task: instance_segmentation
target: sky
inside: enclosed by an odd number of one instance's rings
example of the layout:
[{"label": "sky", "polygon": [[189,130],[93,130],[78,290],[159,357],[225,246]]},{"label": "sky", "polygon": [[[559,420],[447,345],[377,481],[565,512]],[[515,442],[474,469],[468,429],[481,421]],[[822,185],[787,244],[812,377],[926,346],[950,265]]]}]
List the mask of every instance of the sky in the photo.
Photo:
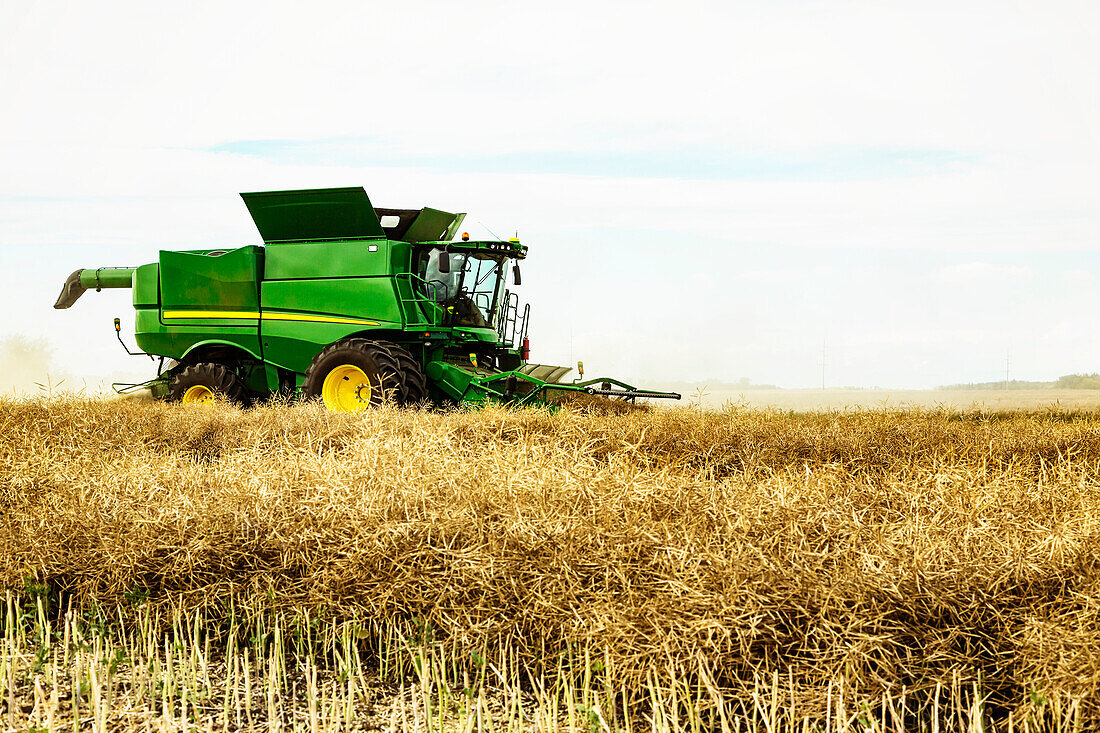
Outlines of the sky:
[{"label": "sky", "polygon": [[562,364],[584,359],[587,373],[653,381],[752,381],[811,388],[826,385],[912,387],[1010,378],[1048,380],[1067,373],[1100,371],[1100,43],[1100,2],[824,2],[788,1],[708,3],[302,2],[124,3],[0,2],[0,334],[47,339],[56,369],[76,376],[148,371],[148,362],[124,355],[110,321],[121,316],[132,346],[132,311],[126,291],[90,292],[68,311],[51,309],[66,275],[80,267],[131,266],[157,260],[158,250],[216,248],[261,242],[237,192],[363,185],[377,207],[464,210],[472,238],[519,236],[530,248],[521,289],[532,310],[532,361]]}]

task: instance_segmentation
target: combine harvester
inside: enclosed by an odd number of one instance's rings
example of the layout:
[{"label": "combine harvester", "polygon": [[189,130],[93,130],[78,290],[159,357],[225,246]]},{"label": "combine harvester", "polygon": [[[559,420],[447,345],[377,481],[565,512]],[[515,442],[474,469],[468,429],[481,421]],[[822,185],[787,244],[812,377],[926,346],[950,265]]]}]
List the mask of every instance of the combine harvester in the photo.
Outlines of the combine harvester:
[{"label": "combine harvester", "polygon": [[[227,250],[160,251],[159,261],[134,268],[82,269],[69,276],[54,308],[70,308],[87,289],[132,288],[136,316],[136,340],[143,353],[160,359],[156,377],[143,384],[160,400],[207,403],[217,395],[242,404],[277,393],[322,399],[333,411],[357,411],[390,400],[400,405],[463,403],[548,404],[577,393],[618,398],[681,398],[678,394],[641,390],[610,377],[580,381],[559,382],[570,368],[529,363],[528,309],[506,285],[510,269],[514,286],[521,283],[519,264],[528,250],[516,239],[504,241],[452,241],[465,215],[429,209],[375,209],[361,187],[240,194],[266,244]],[[114,327],[121,343],[119,318]]]}]

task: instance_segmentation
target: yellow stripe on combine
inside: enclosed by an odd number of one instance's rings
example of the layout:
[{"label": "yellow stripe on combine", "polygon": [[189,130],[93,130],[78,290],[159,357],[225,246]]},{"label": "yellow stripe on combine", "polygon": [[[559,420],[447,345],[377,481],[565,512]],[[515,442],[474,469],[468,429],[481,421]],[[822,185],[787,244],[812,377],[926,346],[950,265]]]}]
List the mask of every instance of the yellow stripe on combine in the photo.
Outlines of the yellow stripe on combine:
[{"label": "yellow stripe on combine", "polygon": [[378,322],[347,318],[291,313],[266,312],[262,313],[235,311],[205,311],[195,310],[177,311],[164,311],[163,315],[164,319],[254,319],[288,321],[344,324],[378,326]]},{"label": "yellow stripe on combine", "polygon": [[307,322],[332,323],[359,325],[367,325],[376,326],[380,325],[378,322],[347,318],[309,315],[290,313],[280,313],[264,312],[261,319],[266,320],[303,321]]},{"label": "yellow stripe on combine", "polygon": [[168,319],[207,319],[211,318],[224,319],[259,319],[259,312],[227,311],[209,311],[195,310],[181,311],[177,310],[175,311],[163,311],[163,318]]}]

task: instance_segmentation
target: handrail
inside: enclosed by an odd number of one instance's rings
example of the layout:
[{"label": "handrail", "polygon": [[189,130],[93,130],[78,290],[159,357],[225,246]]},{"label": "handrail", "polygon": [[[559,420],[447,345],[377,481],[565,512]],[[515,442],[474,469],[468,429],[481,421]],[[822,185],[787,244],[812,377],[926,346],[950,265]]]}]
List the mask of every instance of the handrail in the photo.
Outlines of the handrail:
[{"label": "handrail", "polygon": [[525,304],[521,316],[519,308],[518,295],[509,291],[505,291],[500,310],[500,321],[498,325],[498,336],[502,345],[511,346],[521,343],[527,335],[530,315],[530,304]]},{"label": "handrail", "polygon": [[[398,295],[407,319],[407,326],[413,328],[439,326],[444,325],[447,310],[433,298],[424,295],[424,291],[430,292],[443,287],[440,283],[427,281],[412,273],[400,273],[396,278],[408,280],[408,290],[412,297],[402,297],[399,290]],[[505,290],[501,304],[494,315],[500,318],[496,326],[500,343],[505,346],[514,346],[526,337],[530,319],[530,304],[525,304],[521,316],[519,308],[518,295]],[[424,319],[408,320],[409,312],[418,312],[424,314]],[[405,309],[404,304],[413,304],[413,308]]]},{"label": "handrail", "polygon": [[519,343],[522,343],[527,337],[530,315],[530,303],[525,304],[519,332]]},{"label": "handrail", "polygon": [[421,287],[426,291],[431,292],[433,288],[443,287],[440,284],[429,282],[413,273],[399,273],[397,279],[408,279],[411,298],[402,297],[399,291],[399,301],[403,304],[413,304],[414,308],[410,309],[403,308],[403,314],[408,318],[408,311],[417,312],[424,315],[424,319],[415,321],[409,320],[406,325],[410,327],[433,326],[441,325],[446,311],[440,304],[433,299],[422,294]]},{"label": "handrail", "polygon": [[507,289],[503,294],[500,309],[500,320],[497,326],[497,330],[498,336],[502,345],[510,346],[514,344],[516,321],[516,315],[518,307],[518,296]]}]

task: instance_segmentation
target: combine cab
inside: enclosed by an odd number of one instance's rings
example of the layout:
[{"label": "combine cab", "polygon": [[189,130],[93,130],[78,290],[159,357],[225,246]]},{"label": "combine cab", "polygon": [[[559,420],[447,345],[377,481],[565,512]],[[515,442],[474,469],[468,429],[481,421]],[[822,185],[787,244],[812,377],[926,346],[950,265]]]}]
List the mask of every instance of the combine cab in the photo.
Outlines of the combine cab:
[{"label": "combine cab", "polygon": [[68,279],[54,308],[70,308],[87,289],[132,288],[136,319],[136,341],[143,352],[160,358],[157,377],[145,383],[157,398],[186,402],[210,401],[216,394],[243,403],[279,392],[321,399],[333,410],[353,411],[391,401],[398,404],[499,402],[515,404],[546,403],[577,392],[629,399],[680,395],[640,390],[614,379],[560,382],[569,369],[528,363],[529,306],[521,307],[512,288],[520,284],[520,264],[528,249],[520,242],[454,240],[464,216],[432,209],[374,209],[362,187],[241,194],[265,244],[226,250],[161,251],[158,262],[137,267],[76,270]]}]

